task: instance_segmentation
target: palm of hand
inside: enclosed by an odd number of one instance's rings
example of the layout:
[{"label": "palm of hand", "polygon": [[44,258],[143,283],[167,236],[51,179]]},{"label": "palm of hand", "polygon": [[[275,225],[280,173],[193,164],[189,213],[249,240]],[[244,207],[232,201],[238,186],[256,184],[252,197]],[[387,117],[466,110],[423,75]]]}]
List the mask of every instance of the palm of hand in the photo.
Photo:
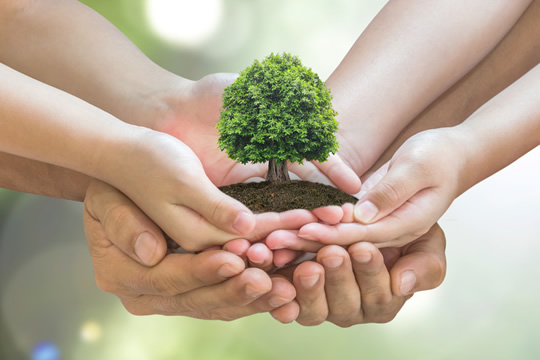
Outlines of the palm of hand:
[{"label": "palm of hand", "polygon": [[237,75],[234,74],[212,74],[192,83],[188,89],[186,98],[178,102],[169,116],[170,120],[164,131],[178,138],[193,150],[203,165],[205,172],[212,182],[218,186],[241,182],[254,177],[264,177],[266,169],[264,164],[251,165],[253,164],[244,165],[229,159],[226,153],[221,151],[217,145],[218,133],[216,127],[219,118],[222,101],[221,95],[225,87],[232,83]]},{"label": "palm of hand", "polygon": [[461,168],[460,157],[456,152],[460,150],[455,147],[450,135],[437,131],[425,131],[414,136],[404,143],[390,161],[365,180],[362,191],[369,194],[371,190],[376,190],[379,195],[383,195],[383,203],[388,204],[376,218],[383,218],[377,223],[371,224],[372,227],[381,227],[381,234],[384,226],[387,232],[398,246],[406,243],[426,233],[438,220],[458,195],[459,176]]}]

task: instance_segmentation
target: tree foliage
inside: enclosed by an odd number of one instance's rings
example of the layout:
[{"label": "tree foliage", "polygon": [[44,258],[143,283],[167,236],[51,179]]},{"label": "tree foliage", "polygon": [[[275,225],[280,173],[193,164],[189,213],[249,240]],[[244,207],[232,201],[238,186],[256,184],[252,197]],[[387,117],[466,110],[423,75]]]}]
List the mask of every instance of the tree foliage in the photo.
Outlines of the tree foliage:
[{"label": "tree foliage", "polygon": [[338,146],[335,134],[339,128],[335,118],[337,114],[331,105],[332,96],[329,90],[316,74],[309,68],[303,66],[298,58],[287,53],[279,54],[272,53],[261,62],[256,61],[242,72],[235,82],[225,89],[223,97],[223,106],[217,127],[220,135],[218,141],[220,149],[226,151],[229,157],[244,164],[248,162],[257,163],[273,160],[278,164],[288,161],[301,163],[305,160],[325,161],[331,153],[337,152]]}]

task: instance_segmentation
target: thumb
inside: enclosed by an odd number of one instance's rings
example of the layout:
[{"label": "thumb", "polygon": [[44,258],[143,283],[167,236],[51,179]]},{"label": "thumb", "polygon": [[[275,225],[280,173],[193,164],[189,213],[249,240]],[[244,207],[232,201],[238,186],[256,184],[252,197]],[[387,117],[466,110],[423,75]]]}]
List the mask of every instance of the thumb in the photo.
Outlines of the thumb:
[{"label": "thumb", "polygon": [[200,177],[186,196],[185,204],[202,216],[210,223],[226,233],[243,236],[248,234],[255,228],[255,217],[251,211],[243,204],[230,196],[227,195],[221,191],[205,177]]},{"label": "thumb", "polygon": [[341,190],[350,194],[356,194],[360,190],[361,184],[360,178],[358,176],[350,166],[345,163],[339,155],[332,154],[328,157],[327,161],[321,162],[314,161],[315,166],[324,174]]},{"label": "thumb", "polygon": [[372,223],[391,213],[402,205],[408,200],[425,187],[427,177],[423,177],[421,172],[416,171],[409,165],[396,165],[389,167],[388,172],[375,184],[366,191],[361,191],[362,195],[354,208],[354,217],[356,221],[366,224]]},{"label": "thumb", "polygon": [[[167,244],[162,232],[157,225],[144,214],[135,204],[119,191],[110,185],[95,180],[88,188],[85,200],[84,212],[92,218],[100,227],[108,240],[137,262],[147,266],[154,266],[161,261],[167,252]],[[90,248],[94,245],[92,235],[87,233],[88,240]]]},{"label": "thumb", "polygon": [[392,267],[390,272],[391,274],[392,289],[394,294],[404,296],[420,291],[433,289],[439,286],[442,282],[446,273],[446,263],[445,250],[446,242],[444,234],[441,228],[436,223],[430,230],[430,231],[417,240],[412,243],[405,248],[403,256],[398,259]]}]

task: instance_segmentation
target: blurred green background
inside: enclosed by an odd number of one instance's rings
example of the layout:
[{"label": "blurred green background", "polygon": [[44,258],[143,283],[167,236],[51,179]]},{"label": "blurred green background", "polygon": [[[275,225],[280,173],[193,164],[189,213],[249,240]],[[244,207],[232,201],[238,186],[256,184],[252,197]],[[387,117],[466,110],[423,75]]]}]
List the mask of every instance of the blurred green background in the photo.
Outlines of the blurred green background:
[{"label": "blurred green background", "polygon": [[[82,204],[0,190],[0,359],[12,360],[97,359],[163,360],[168,359],[269,359],[539,359],[537,324],[539,317],[540,287],[535,280],[540,268],[536,258],[540,248],[539,200],[540,196],[540,152],[536,149],[510,167],[472,189],[455,202],[440,222],[447,235],[449,267],[445,283],[436,290],[415,295],[392,323],[381,325],[365,325],[342,329],[330,324],[307,328],[295,324],[281,325],[265,314],[229,323],[157,316],[135,317],[129,314],[115,297],[97,290],[82,228]],[[84,2],[110,20],[156,63],[187,78],[196,79],[213,72],[236,72],[271,52],[288,51],[297,55],[325,80],[361,32],[386,1],[226,0],[88,0]]]}]

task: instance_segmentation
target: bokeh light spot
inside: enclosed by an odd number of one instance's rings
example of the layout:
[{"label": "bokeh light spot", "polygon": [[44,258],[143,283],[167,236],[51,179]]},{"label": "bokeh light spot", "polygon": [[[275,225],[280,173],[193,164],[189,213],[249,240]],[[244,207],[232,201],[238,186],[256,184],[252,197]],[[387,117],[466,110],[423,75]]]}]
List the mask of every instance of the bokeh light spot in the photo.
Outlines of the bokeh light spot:
[{"label": "bokeh light spot", "polygon": [[60,353],[56,345],[50,342],[39,342],[34,348],[32,352],[32,360],[60,360]]},{"label": "bokeh light spot", "polygon": [[97,342],[101,337],[102,333],[102,330],[101,325],[94,321],[87,321],[82,325],[80,333],[81,338],[84,342],[91,343]]},{"label": "bokeh light spot", "polygon": [[200,44],[211,37],[217,30],[223,15],[223,5],[222,0],[199,0],[195,1],[185,0],[146,0],[145,7],[148,22],[153,31],[163,39],[180,45],[195,46]]}]

